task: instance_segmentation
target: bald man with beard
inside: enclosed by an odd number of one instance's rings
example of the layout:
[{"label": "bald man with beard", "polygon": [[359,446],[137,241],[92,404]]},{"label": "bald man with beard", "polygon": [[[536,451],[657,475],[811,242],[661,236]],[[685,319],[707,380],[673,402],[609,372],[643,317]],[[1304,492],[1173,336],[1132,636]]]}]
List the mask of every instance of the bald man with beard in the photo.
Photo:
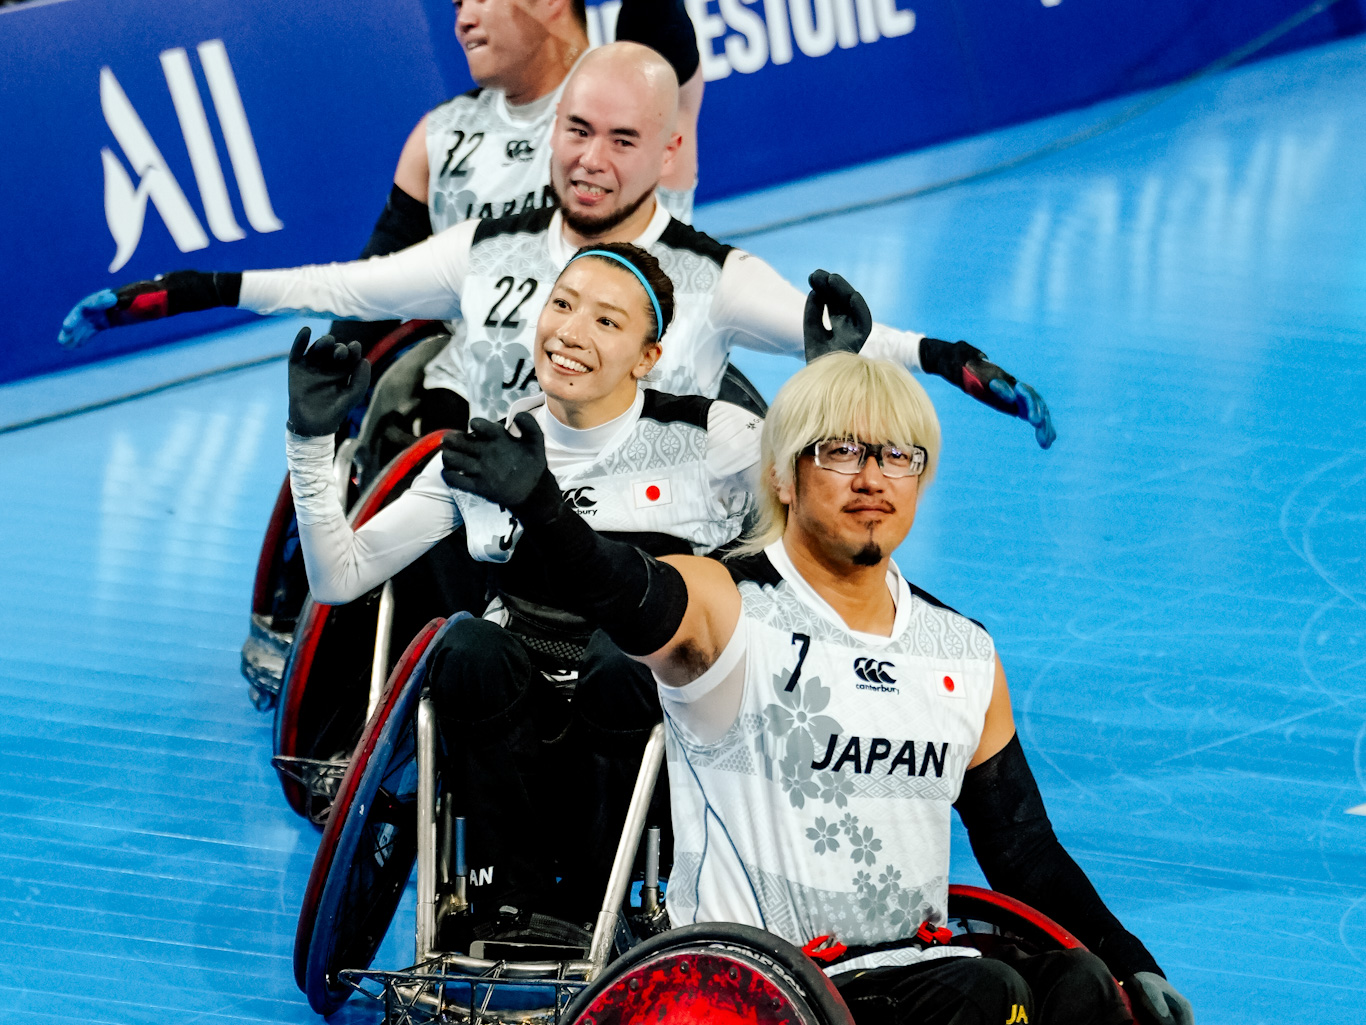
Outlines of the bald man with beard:
[{"label": "bald man with beard", "polygon": [[[649,384],[668,392],[718,397],[732,346],[804,358],[804,295],[759,258],[711,238],[672,217],[658,199],[658,185],[673,172],[685,145],[677,123],[679,88],[672,67],[655,52],[636,43],[619,42],[593,50],[579,62],[560,99],[551,140],[551,184],[560,205],[501,218],[468,220],[399,253],[351,263],[238,273],[178,272],[118,289],[116,305],[107,311],[73,310],[64,330],[91,330],[223,305],[269,313],[308,313],[360,320],[463,317],[467,334],[427,365],[424,381],[427,390],[457,396],[469,415],[498,421],[515,401],[537,389],[531,358],[534,323],[552,283],[576,250],[591,243],[631,242],[651,251],[675,285],[679,312],[663,341],[664,354]],[[1056,437],[1043,399],[965,342],[951,343],[874,323],[863,352],[945,378],[979,401],[1030,423],[1042,448]]]}]

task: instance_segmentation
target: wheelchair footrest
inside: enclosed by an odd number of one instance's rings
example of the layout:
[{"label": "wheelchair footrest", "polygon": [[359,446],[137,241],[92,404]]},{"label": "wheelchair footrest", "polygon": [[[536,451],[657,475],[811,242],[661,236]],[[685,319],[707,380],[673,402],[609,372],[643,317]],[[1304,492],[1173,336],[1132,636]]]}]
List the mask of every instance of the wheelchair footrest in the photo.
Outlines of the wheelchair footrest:
[{"label": "wheelchair footrest", "polygon": [[525,942],[497,940],[474,940],[470,945],[470,955],[475,958],[498,961],[564,961],[585,959],[590,955],[587,947],[569,946],[547,943]]},{"label": "wheelchair footrest", "polygon": [[278,755],[271,758],[271,765],[280,772],[301,785],[311,799],[307,807],[319,809],[308,816],[318,825],[324,824],[340,788],[341,782],[350,764],[349,758],[317,759]]},{"label": "wheelchair footrest", "polygon": [[558,969],[539,976],[524,977],[515,963],[483,961],[484,969],[465,969],[459,962],[472,963],[471,959],[444,954],[399,971],[340,970],[339,979],[357,992],[384,1005],[386,1025],[425,1025],[430,1022],[454,1025],[477,1022],[481,1025],[551,1025],[562,1020],[561,1013],[575,994],[587,985],[586,979],[569,977],[575,964],[586,967],[583,962],[563,962]]},{"label": "wheelchair footrest", "polygon": [[279,694],[285,666],[293,639],[292,633],[274,631],[268,624],[269,618],[253,612],[249,628],[249,634],[242,647],[240,667],[243,677],[247,680],[249,698],[258,710],[265,711],[274,706]]}]

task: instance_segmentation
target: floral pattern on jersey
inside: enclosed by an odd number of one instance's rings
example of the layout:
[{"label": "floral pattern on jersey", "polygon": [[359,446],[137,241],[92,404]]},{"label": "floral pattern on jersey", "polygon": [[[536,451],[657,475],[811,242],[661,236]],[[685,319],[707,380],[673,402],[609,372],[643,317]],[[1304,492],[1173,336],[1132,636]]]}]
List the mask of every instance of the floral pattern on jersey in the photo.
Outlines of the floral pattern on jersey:
[{"label": "floral pattern on jersey", "polygon": [[867,922],[880,922],[891,935],[898,937],[907,935],[932,916],[933,908],[919,891],[901,886],[901,872],[888,864],[875,878],[871,872],[858,872],[854,878],[858,907]]},{"label": "floral pattern on jersey", "polygon": [[818,676],[809,677],[788,688],[788,676],[775,673],[772,689],[779,700],[764,709],[764,730],[755,739],[755,746],[763,760],[766,778],[773,780],[775,764],[780,785],[794,807],[803,808],[809,798],[845,808],[853,791],[853,783],[830,772],[812,770],[816,751],[827,744],[831,735],[842,732],[842,725],[832,717],[822,714],[831,700],[831,690],[822,684]]},{"label": "floral pattern on jersey", "polygon": [[[817,935],[832,934],[847,945],[880,943],[910,936],[923,921],[939,924],[945,921],[944,904],[947,898],[947,880],[942,875],[926,881],[924,888],[904,885],[901,871],[888,866],[875,870],[861,870],[852,875],[850,891],[829,891],[808,887],[745,862],[744,869],[761,907],[765,928],[800,945]],[[679,895],[681,903],[674,909],[686,920],[698,905],[695,888]],[[687,879],[696,879],[698,864],[689,860]]]},{"label": "floral pattern on jersey", "polygon": [[661,469],[674,469],[685,463],[705,463],[708,439],[706,429],[678,421],[664,423],[642,416],[629,439],[602,461],[603,473],[640,473]]},{"label": "floral pattern on jersey", "polygon": [[[933,605],[912,594],[912,610],[906,631],[882,649],[888,654],[912,653],[929,658],[987,660],[993,658],[994,650],[991,639],[985,630],[962,615]],[[846,644],[850,635],[797,597],[786,581],[770,586],[744,580],[739,586],[746,614],[780,631],[807,633],[814,641]]]},{"label": "floral pattern on jersey", "polygon": [[774,674],[772,689],[779,700],[766,706],[758,729],[748,731],[766,779],[777,782],[792,806],[801,809],[810,801],[846,809],[852,796],[899,799],[911,796],[921,799],[956,800],[958,782],[972,752],[965,745],[945,744],[943,775],[848,773],[814,769],[818,751],[825,751],[832,735],[843,734],[843,727],[832,717],[822,714],[830,702],[831,692],[816,675],[802,680],[788,691],[786,674]]},{"label": "floral pattern on jersey", "polygon": [[816,818],[813,825],[806,830],[807,838],[815,842],[815,853],[821,854],[841,850],[841,837],[848,843],[851,858],[856,864],[873,865],[883,845],[871,826],[860,827],[859,817],[847,812],[838,822],[820,817]]},{"label": "floral pattern on jersey", "polygon": [[675,249],[657,242],[649,247],[649,251],[655,256],[673,284],[677,294],[694,294],[711,295],[719,288],[723,267],[710,257],[687,249]]},{"label": "floral pattern on jersey", "polygon": [[850,860],[865,867],[856,871],[851,879],[854,901],[861,916],[868,923],[879,922],[893,936],[905,935],[933,914],[930,903],[919,890],[906,888],[901,884],[902,872],[888,863],[874,875],[872,868],[877,862],[883,845],[871,826],[861,826],[857,816],[847,813],[837,822],[818,816],[806,831],[806,837],[812,841],[815,855],[835,854],[847,846]]}]

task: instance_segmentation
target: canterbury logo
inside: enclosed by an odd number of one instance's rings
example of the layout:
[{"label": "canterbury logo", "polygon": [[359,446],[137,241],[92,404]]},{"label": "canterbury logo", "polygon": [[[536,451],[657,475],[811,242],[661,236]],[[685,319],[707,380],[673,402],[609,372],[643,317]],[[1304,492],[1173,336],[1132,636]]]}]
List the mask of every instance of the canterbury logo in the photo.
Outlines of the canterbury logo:
[{"label": "canterbury logo", "polygon": [[576,487],[563,492],[563,500],[576,510],[595,507],[596,501],[590,497],[594,489],[590,486]]},{"label": "canterbury logo", "polygon": [[[181,253],[207,248],[210,240],[182,189],[112,70],[106,66],[100,71],[100,101],[104,117],[134,175],[108,146],[101,149],[104,174],[106,220],[117,249],[109,272],[116,272],[128,262],[140,242],[148,199],[155,206]],[[225,242],[243,239],[247,234],[236,221],[223,169],[190,61],[184,47],[162,51],[160,59],[183,136],[209,228],[215,238]],[[277,231],[285,226],[274,214],[238,87],[221,38],[198,44],[197,51],[250,228],[262,233]]]},{"label": "canterbury logo", "polygon": [[508,160],[530,161],[535,153],[534,148],[528,140],[512,140],[507,143],[505,151]]},{"label": "canterbury logo", "polygon": [[869,657],[862,657],[854,660],[853,666],[855,674],[862,680],[872,683],[894,684],[897,682],[887,671],[889,667],[894,666],[892,662],[882,661]]}]

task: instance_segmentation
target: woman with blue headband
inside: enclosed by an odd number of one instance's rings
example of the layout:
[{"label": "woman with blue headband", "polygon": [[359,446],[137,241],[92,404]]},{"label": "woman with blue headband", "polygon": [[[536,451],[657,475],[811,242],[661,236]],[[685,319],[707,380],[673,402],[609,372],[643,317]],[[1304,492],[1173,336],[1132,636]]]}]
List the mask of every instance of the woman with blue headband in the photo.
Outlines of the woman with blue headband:
[{"label": "woman with blue headband", "polygon": [[[457,920],[474,935],[442,936],[453,950],[472,938],[586,943],[577,926],[591,919],[601,896],[645,739],[662,714],[651,675],[583,621],[549,606],[542,554],[505,510],[445,484],[441,457],[434,457],[404,494],[356,531],[346,521],[332,468],[333,432],[367,383],[359,353],[324,338],[310,348],[302,337],[291,356],[288,452],[291,483],[311,592],[317,601],[336,605],[364,595],[463,525],[471,557],[490,565],[493,600],[483,619],[455,622],[430,662],[429,676],[445,752],[443,774],[468,820],[473,916]],[[580,249],[556,279],[536,325],[534,359],[541,391],[512,405],[510,428],[543,433],[548,463],[567,501],[597,529],[654,554],[707,554],[737,538],[753,505],[751,477],[759,457],[760,420],[737,406],[698,396],[677,396],[639,386],[662,355],[660,340],[674,314],[674,288],[652,255],[629,243],[610,243]],[[580,831],[563,849],[525,839],[550,821],[575,821]],[[476,419],[474,432],[494,426]]]}]

